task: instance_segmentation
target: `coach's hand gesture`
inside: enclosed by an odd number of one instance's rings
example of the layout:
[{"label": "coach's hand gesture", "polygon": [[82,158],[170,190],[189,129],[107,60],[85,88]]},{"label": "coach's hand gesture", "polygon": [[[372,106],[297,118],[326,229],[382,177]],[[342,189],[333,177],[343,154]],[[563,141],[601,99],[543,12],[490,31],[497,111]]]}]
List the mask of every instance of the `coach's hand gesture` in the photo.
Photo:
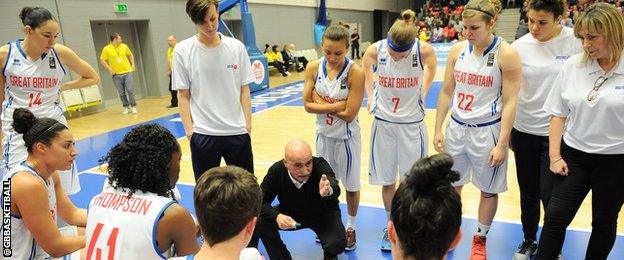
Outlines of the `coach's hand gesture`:
[{"label": "coach's hand gesture", "polygon": [[325,174],[323,174],[319,183],[319,194],[323,197],[330,196],[332,193],[332,189],[330,185],[330,182]]}]

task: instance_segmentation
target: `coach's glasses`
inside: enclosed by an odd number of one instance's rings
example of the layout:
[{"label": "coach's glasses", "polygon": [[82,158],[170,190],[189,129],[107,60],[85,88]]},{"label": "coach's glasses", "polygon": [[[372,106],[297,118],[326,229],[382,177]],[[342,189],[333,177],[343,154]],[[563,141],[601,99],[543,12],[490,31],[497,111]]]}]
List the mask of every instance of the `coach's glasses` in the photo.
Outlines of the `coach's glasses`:
[{"label": "coach's glasses", "polygon": [[601,87],[608,79],[607,77],[601,76],[595,81],[594,86],[588,94],[587,99],[590,102],[595,102],[598,94],[598,92]]}]

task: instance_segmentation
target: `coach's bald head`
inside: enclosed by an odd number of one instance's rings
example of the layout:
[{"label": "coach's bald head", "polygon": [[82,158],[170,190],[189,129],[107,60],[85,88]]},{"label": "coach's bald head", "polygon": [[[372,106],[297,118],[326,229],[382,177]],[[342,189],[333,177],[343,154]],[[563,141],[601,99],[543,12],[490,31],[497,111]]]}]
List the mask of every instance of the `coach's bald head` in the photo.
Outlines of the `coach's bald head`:
[{"label": "coach's bald head", "polygon": [[304,141],[300,139],[295,139],[288,142],[285,148],[284,164],[293,178],[299,182],[303,182],[307,180],[309,176],[312,171],[312,152],[310,146]]}]

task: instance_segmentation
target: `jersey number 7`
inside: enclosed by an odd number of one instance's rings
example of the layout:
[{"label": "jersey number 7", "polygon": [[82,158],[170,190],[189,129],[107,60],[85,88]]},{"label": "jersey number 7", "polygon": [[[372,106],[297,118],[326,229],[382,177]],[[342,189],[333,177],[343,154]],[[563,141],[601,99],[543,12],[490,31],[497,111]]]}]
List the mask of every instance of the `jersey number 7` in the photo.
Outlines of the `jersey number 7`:
[{"label": "jersey number 7", "polygon": [[391,100],[394,105],[393,106],[393,113],[396,113],[398,107],[400,102],[400,98],[398,97],[393,97]]}]

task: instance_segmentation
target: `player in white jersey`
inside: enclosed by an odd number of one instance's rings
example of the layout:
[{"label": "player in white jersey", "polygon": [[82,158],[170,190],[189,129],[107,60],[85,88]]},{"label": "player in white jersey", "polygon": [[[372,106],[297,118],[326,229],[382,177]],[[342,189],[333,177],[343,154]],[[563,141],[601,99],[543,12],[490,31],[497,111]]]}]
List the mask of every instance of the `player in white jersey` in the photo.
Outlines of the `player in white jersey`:
[{"label": "player in white jersey", "polygon": [[360,192],[360,178],[361,144],[360,128],[357,117],[363,98],[364,75],[361,67],[346,57],[349,47],[349,32],[345,27],[336,25],[327,28],[323,36],[322,47],[324,54],[323,58],[310,62],[306,68],[303,95],[305,110],[309,113],[317,114],[317,126],[316,149],[317,155],[326,159],[343,184],[347,193],[348,222],[346,226],[347,250],[352,250],[356,248],[355,227],[355,220],[359,204]]},{"label": "player in white jersey", "polygon": [[[49,11],[40,7],[24,7],[20,13],[20,17],[24,26],[25,38],[0,47],[0,65],[2,69],[2,76],[0,76],[0,86],[4,87],[4,91],[0,91],[0,98],[3,102],[1,110],[2,133],[3,137],[2,144],[2,172],[8,172],[12,166],[19,164],[26,158],[27,154],[22,137],[11,128],[12,112],[17,108],[28,108],[38,117],[47,117],[55,119],[67,126],[67,121],[63,114],[65,109],[60,100],[60,91],[93,85],[98,83],[99,77],[93,68],[67,47],[56,43],[56,39],[59,35],[59,24]],[[59,174],[63,185],[68,194],[77,193],[80,189],[77,171],[75,164],[67,174],[63,173]],[[79,77],[73,81],[62,83],[62,79],[69,69],[77,73]]]},{"label": "player in white jersey", "polygon": [[194,203],[202,236],[205,241],[197,254],[178,259],[217,259],[263,260],[262,256],[255,247],[245,248],[251,240],[261,209],[262,201],[262,193],[256,177],[241,168],[233,166],[226,167],[216,167],[209,170],[198,180],[194,190]]},{"label": "player in white jersey", "polygon": [[[10,259],[47,259],[51,257],[61,257],[78,250],[86,245],[84,235],[64,236],[57,227],[57,219],[62,219],[72,225],[82,227],[86,226],[86,211],[75,207],[65,192],[60,182],[59,174],[59,170],[66,170],[70,168],[77,154],[72,134],[65,125],[52,118],[36,118],[29,110],[22,108],[17,108],[13,115],[12,126],[24,139],[29,154],[25,160],[11,169],[3,178],[3,187],[9,188],[10,220],[10,230],[3,230],[3,234],[10,231],[9,251],[3,251],[3,257]],[[7,196],[3,199],[7,203]],[[3,195],[8,195],[4,190]],[[3,228],[7,227],[5,222]]]},{"label": "player in white jersey", "polygon": [[575,18],[574,34],[581,39],[584,51],[569,58],[554,81],[543,108],[551,115],[549,131],[549,148],[550,170],[557,175],[545,216],[536,259],[556,259],[564,243],[566,229],[571,222],[590,190],[592,194],[591,203],[592,229],[584,259],[607,259],[615,242],[618,223],[618,217],[624,202],[624,112],[624,17],[613,5],[605,3],[595,3],[587,8]]},{"label": "player in white jersey", "polygon": [[[365,82],[368,98],[368,109],[374,117],[371,133],[371,154],[369,162],[369,183],[376,185],[382,185],[382,197],[385,209],[388,217],[396,188],[398,170],[399,180],[403,180],[413,164],[419,159],[427,156],[427,131],[424,123],[425,109],[424,99],[435,75],[437,62],[434,50],[432,46],[416,39],[418,33],[414,23],[415,13],[411,10],[404,10],[401,15],[401,19],[395,21],[388,34],[388,38],[375,43],[367,48],[362,61],[365,73]],[[386,228],[384,229],[381,245],[381,250],[391,250],[391,246]]]},{"label": "player in white jersey", "polygon": [[[500,7],[500,1],[472,0],[466,6],[462,15],[464,28],[463,33],[467,40],[456,44],[451,48],[447,62],[443,87],[440,93],[437,108],[434,141],[434,147],[439,152],[445,152],[451,155],[455,162],[453,169],[461,173],[460,180],[452,184],[461,195],[462,186],[471,181],[481,192],[478,214],[478,229],[473,238],[471,259],[486,259],[486,236],[495,215],[498,203],[498,193],[506,191],[506,174],[507,148],[510,138],[510,134],[516,111],[517,95],[521,79],[521,63],[517,52],[501,38],[492,34]],[[451,116],[446,132],[446,140],[442,132],[442,127],[450,107]]]},{"label": "player in white jersey", "polygon": [[105,159],[108,164],[109,187],[93,198],[90,203],[86,231],[86,259],[100,259],[100,257],[110,259],[162,259],[172,257],[174,252],[180,256],[196,253],[199,248],[196,241],[197,229],[194,221],[189,212],[174,199],[172,190],[179,177],[181,154],[179,145],[171,133],[161,125],[151,124],[137,127],[124,136],[123,140],[111,149]]},{"label": "player in white jersey", "polygon": [[581,51],[580,41],[576,39],[572,28],[562,26],[560,22],[562,18],[565,6],[565,2],[561,0],[534,0],[528,3],[528,25],[530,33],[525,35],[514,42],[512,46],[519,54],[523,63],[522,76],[522,83],[518,97],[518,106],[514,126],[511,133],[511,147],[514,153],[517,176],[520,192],[521,219],[523,228],[524,239],[514,256],[515,260],[528,259],[537,252],[537,233],[540,216],[540,199],[546,209],[550,198],[550,194],[556,177],[549,169],[548,144],[548,129],[550,117],[543,108],[547,96],[557,75],[561,70],[567,58]]}]

